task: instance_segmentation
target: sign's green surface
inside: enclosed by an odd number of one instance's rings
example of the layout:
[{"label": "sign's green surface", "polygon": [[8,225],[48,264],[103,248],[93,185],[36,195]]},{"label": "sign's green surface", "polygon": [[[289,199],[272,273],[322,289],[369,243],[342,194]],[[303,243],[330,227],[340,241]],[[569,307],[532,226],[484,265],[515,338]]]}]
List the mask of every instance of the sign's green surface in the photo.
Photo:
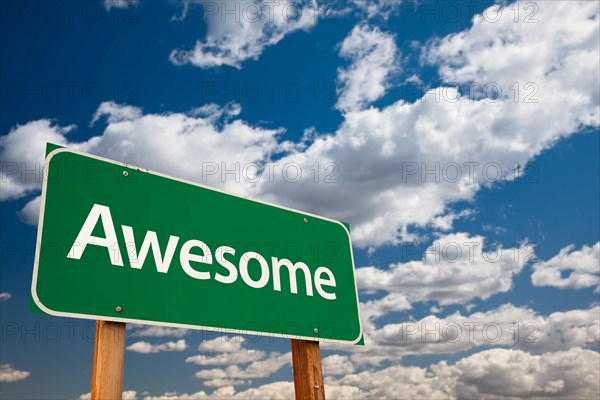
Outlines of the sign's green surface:
[{"label": "sign's green surface", "polygon": [[349,231],[341,222],[229,194],[202,186],[64,148],[50,151],[46,159],[47,177],[44,182],[31,296],[41,310],[52,315],[129,322],[135,322],[285,337],[358,343],[362,335],[351,245]]}]

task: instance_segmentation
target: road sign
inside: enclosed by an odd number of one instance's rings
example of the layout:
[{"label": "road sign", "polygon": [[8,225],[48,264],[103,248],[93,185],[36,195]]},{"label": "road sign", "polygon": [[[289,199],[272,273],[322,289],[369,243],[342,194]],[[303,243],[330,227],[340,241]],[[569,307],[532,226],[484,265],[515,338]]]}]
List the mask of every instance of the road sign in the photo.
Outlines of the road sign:
[{"label": "road sign", "polygon": [[124,322],[132,322],[273,336],[309,340],[323,340],[358,343],[362,335],[350,237],[347,227],[338,221],[234,195],[200,185],[65,148],[55,148],[46,156],[46,176],[43,187],[32,288],[32,300],[44,312],[52,315]]}]

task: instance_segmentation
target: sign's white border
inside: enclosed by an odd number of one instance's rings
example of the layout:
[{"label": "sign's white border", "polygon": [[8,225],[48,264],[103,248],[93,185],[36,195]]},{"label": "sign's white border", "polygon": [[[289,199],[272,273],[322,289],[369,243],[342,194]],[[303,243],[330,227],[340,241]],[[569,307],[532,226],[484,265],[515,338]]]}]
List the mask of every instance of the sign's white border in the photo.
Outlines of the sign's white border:
[{"label": "sign's white border", "polygon": [[192,329],[213,331],[237,334],[244,333],[262,336],[279,337],[287,339],[297,339],[315,341],[322,341],[331,343],[338,342],[357,344],[361,339],[363,334],[358,295],[358,291],[354,274],[355,269],[350,234],[345,225],[338,221],[278,205],[250,198],[182,179],[177,178],[160,173],[140,168],[134,168],[123,163],[67,148],[58,148],[49,153],[45,161],[45,168],[49,168],[50,161],[56,155],[63,152],[68,152],[114,164],[124,168],[142,170],[147,173],[169,179],[210,190],[237,197],[300,214],[304,216],[309,216],[341,225],[348,235],[352,265],[352,272],[356,294],[357,314],[360,331],[358,336],[354,341],[303,336],[288,335],[270,332],[254,331],[243,331],[227,328],[213,327],[134,319],[64,312],[52,310],[42,304],[37,294],[37,280],[45,207],[47,179],[43,180],[35,257],[31,291],[32,298],[37,306],[47,314],[55,316],[131,323],[135,323]]}]

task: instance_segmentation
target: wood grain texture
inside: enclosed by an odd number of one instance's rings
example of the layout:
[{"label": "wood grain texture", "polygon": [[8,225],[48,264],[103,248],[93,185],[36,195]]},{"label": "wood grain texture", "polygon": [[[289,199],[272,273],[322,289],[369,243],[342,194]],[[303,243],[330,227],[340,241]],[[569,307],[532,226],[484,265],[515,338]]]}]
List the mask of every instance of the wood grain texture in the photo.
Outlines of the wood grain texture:
[{"label": "wood grain texture", "polygon": [[94,360],[92,377],[91,400],[120,400],[122,396],[125,343],[125,333],[126,323],[103,321],[97,321],[94,352]]},{"label": "wood grain texture", "polygon": [[291,339],[294,378],[295,396],[297,400],[325,400],[325,394],[323,381],[319,342]]}]

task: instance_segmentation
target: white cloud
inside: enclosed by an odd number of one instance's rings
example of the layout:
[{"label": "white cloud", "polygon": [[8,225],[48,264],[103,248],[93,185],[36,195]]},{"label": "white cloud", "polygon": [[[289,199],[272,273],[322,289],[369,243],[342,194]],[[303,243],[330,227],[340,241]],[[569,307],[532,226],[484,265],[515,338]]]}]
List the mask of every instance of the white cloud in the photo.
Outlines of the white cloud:
[{"label": "white cloud", "polygon": [[435,306],[431,306],[430,308],[430,312],[433,314],[438,314],[442,312],[443,310],[443,308]]},{"label": "white cloud", "polygon": [[171,52],[170,60],[177,65],[190,64],[203,68],[218,67],[224,65],[241,68],[242,62],[251,59],[257,60],[265,48],[277,44],[287,35],[298,30],[308,30],[317,23],[318,13],[312,0],[303,0],[296,2],[278,2],[241,0],[236,2],[218,1],[203,1],[208,30],[206,37],[203,41],[198,40],[193,49],[189,50],[178,49]]},{"label": "white cloud", "polygon": [[222,353],[212,356],[203,355],[203,354],[186,358],[186,362],[201,365],[236,365],[248,363],[264,359],[265,355],[263,351],[251,349],[241,349],[234,352]]},{"label": "white cloud", "polygon": [[209,103],[199,107],[194,108],[190,113],[192,116],[208,118],[211,121],[217,121],[221,118],[227,121],[234,117],[238,116],[241,112],[241,108],[240,104],[234,102],[230,102],[223,106],[213,103]]},{"label": "white cloud", "polygon": [[148,353],[169,352],[179,352],[183,351],[188,347],[184,339],[181,339],[176,342],[169,342],[157,344],[153,344],[143,341],[134,343],[126,348],[126,349],[134,352],[148,354]]},{"label": "white cloud", "polygon": [[442,318],[431,315],[417,321],[388,324],[370,333],[368,337],[369,342],[373,347],[370,352],[365,352],[370,355],[387,354],[387,359],[391,360],[406,354],[447,354],[460,352],[481,346],[513,346],[534,352],[562,350],[574,347],[583,347],[600,343],[600,307],[583,310],[574,310],[554,313],[545,318],[530,309],[506,304],[494,310],[466,315],[457,312]]},{"label": "white cloud", "polygon": [[[273,152],[287,144],[278,142],[276,137],[282,130],[264,129],[251,126],[240,120],[229,120],[239,112],[239,105],[230,105],[220,108],[213,105],[200,111],[194,110],[188,114],[176,113],[142,115],[139,109],[107,102],[100,105],[95,115],[95,121],[101,116],[107,116],[107,125],[103,133],[84,142],[68,141],[65,135],[75,126],[61,127],[48,120],[39,120],[16,126],[7,135],[0,138],[0,155],[3,161],[1,200],[15,199],[40,190],[43,179],[45,144],[49,142],[151,169],[158,172],[169,173],[178,177],[227,189],[242,194],[251,189],[247,181],[254,180],[255,163],[264,164]],[[21,217],[28,223],[37,224],[40,199],[35,197],[21,212]],[[236,170],[240,171],[235,178],[226,179],[225,170]]]},{"label": "white cloud", "polygon": [[186,335],[189,331],[188,329],[178,328],[173,328],[161,326],[145,325],[138,325],[128,324],[128,325],[133,325],[133,332],[135,336],[146,337],[182,337]]},{"label": "white cloud", "polygon": [[460,398],[572,398],[597,398],[600,394],[598,383],[600,379],[600,373],[597,367],[600,361],[600,355],[595,351],[574,348],[564,351],[539,355],[533,355],[517,350],[493,349],[478,353],[461,360],[452,368],[459,375],[456,387],[456,395]]},{"label": "white cloud", "polygon": [[123,9],[127,8],[131,6],[137,6],[139,2],[139,0],[103,0],[104,6],[107,11],[109,11],[114,8],[115,9]]},{"label": "white cloud", "polygon": [[92,125],[106,115],[108,123],[116,123],[124,121],[132,121],[141,118],[143,114],[141,109],[137,107],[118,104],[112,101],[107,101],[100,104],[94,115],[90,125]]},{"label": "white cloud", "polygon": [[230,387],[244,385],[248,385],[249,381],[240,380],[228,379],[214,379],[210,380],[203,381],[203,385],[209,387],[219,387],[217,388],[226,387]]},{"label": "white cloud", "polygon": [[171,17],[170,22],[174,22],[178,21],[180,22],[184,21],[187,17],[189,10],[190,4],[189,0],[184,0],[182,10],[181,8],[181,13],[178,15],[176,14]]},{"label": "white cloud", "polygon": [[[533,266],[533,272],[531,277],[533,285],[538,286],[551,286],[561,288],[579,289],[596,286],[600,285],[600,242],[592,246],[584,246],[579,250],[575,250],[575,246],[571,245],[564,248],[555,256],[549,260],[536,263]],[[562,275],[568,273],[566,277]]]},{"label": "white cloud", "polygon": [[335,355],[328,356],[322,359],[322,363],[323,371],[324,376],[333,376],[346,375],[354,372],[354,367],[349,357],[343,355],[333,354]]},{"label": "white cloud", "polygon": [[[556,312],[544,317],[528,307],[517,307],[511,304],[505,304],[493,310],[465,315],[458,311],[444,317],[432,315],[416,320],[411,317],[400,323],[388,323],[378,326],[373,319],[363,323],[365,342],[365,346],[350,348],[336,344],[324,343],[322,348],[348,353],[355,369],[368,365],[380,365],[385,361],[394,362],[406,355],[441,354],[454,354],[482,347],[508,346],[534,353],[564,350],[575,347],[591,347],[600,345],[600,307],[596,306],[583,310],[572,310],[565,312]],[[365,307],[361,303],[361,312]]]},{"label": "white cloud", "polygon": [[263,385],[257,388],[251,388],[235,394],[232,398],[235,400],[250,399],[262,399],[287,400],[293,397],[293,384],[290,382],[275,382],[273,383]]},{"label": "white cloud", "polygon": [[198,350],[202,352],[228,353],[240,351],[242,348],[242,344],[245,340],[245,338],[241,336],[222,336],[214,339],[209,340],[202,342],[199,346]]},{"label": "white cloud", "polygon": [[358,398],[397,398],[400,393],[402,398],[413,399],[417,398],[430,399],[445,399],[454,397],[454,379],[446,364],[441,363],[425,368],[398,365],[376,370],[369,370],[347,375],[337,380],[330,379],[325,384],[326,393],[332,385],[343,385],[356,388],[361,391]]},{"label": "white cloud", "polygon": [[362,398],[396,398],[400,392],[404,398],[486,398],[490,399],[511,398],[597,398],[599,394],[598,382],[600,378],[597,366],[600,359],[598,352],[577,348],[565,351],[533,355],[519,350],[503,349],[492,349],[480,352],[461,359],[454,365],[450,365],[445,361],[422,368],[397,365],[377,370],[369,370],[345,376],[338,380],[329,379],[329,385],[343,385],[360,389]]},{"label": "white cloud", "polygon": [[39,220],[39,216],[41,204],[41,196],[36,196],[26,204],[18,213],[19,216],[24,223],[31,225],[37,225]]},{"label": "white cloud", "polygon": [[11,299],[12,295],[10,293],[6,292],[2,292],[1,294],[0,292],[0,301],[7,301]]},{"label": "white cloud", "polygon": [[74,129],[74,125],[63,127],[54,126],[50,119],[42,119],[22,125],[18,125],[11,129],[8,134],[0,137],[0,157],[3,161],[3,167],[0,175],[2,186],[0,193],[0,200],[10,200],[19,198],[29,193],[40,189],[43,177],[43,164],[46,142],[50,142],[64,146],[67,142],[65,135]]},{"label": "white cloud", "polygon": [[191,394],[179,394],[175,392],[169,392],[157,397],[145,397],[144,400],[189,400],[212,399],[250,400],[252,399],[261,400],[269,399],[274,400],[287,400],[293,397],[294,391],[292,382],[272,382],[256,388],[251,388],[241,392],[236,392],[233,386],[229,386],[223,387],[211,393],[207,393],[202,391]]},{"label": "white cloud", "polygon": [[[207,111],[201,116],[196,116],[194,112],[187,114],[178,113],[141,115],[128,112],[123,113],[111,107],[104,111],[109,113],[108,124],[102,136],[95,137],[79,145],[82,150],[101,155],[109,155],[114,158],[127,162],[135,163],[146,168],[161,172],[167,172],[179,177],[224,188],[235,189],[239,192],[244,192],[245,185],[239,174],[237,179],[224,180],[222,174],[226,167],[230,169],[240,168],[254,162],[264,162],[279,146],[276,137],[282,130],[270,130],[253,127],[240,120],[229,121],[229,116],[236,113],[229,107],[225,110],[213,108],[210,115]],[[209,167],[217,168],[216,173],[211,175]]]},{"label": "white cloud", "polygon": [[362,321],[363,332],[367,334],[375,329],[375,321],[379,318],[391,312],[399,312],[411,309],[411,305],[406,296],[395,293],[390,293],[382,298],[365,302],[360,304],[360,314]]},{"label": "white cloud", "polygon": [[122,394],[122,400],[136,400],[137,398],[136,391],[128,390],[130,391],[124,391]]},{"label": "white cloud", "polygon": [[[178,113],[141,115],[105,105],[100,107],[107,115],[108,124],[102,135],[82,143],[68,142],[63,133],[73,127],[59,128],[46,119],[15,127],[2,139],[0,155],[6,161],[42,163],[44,141],[52,141],[125,162],[132,162],[147,168],[344,221],[351,223],[354,244],[364,247],[414,240],[413,228],[430,227],[440,231],[451,230],[453,220],[462,216],[448,211],[450,205],[459,201],[471,201],[480,188],[501,180],[513,180],[515,162],[524,165],[560,139],[576,132],[584,125],[598,126],[598,25],[598,4],[585,2],[540,2],[540,24],[515,23],[511,12],[505,9],[498,23],[488,23],[478,16],[470,30],[429,43],[426,60],[440,65],[440,72],[446,81],[463,82],[475,79],[482,83],[498,82],[502,88],[509,88],[517,79],[521,85],[531,82],[538,84],[537,103],[515,102],[508,89],[499,100],[459,97],[457,88],[443,86],[432,90],[421,99],[409,104],[401,100],[388,106],[347,112],[341,125],[334,134],[318,136],[305,148],[277,141],[279,131],[252,127],[239,119],[215,122],[213,118]],[[275,174],[273,183],[264,178],[255,184],[221,180],[221,174],[206,176],[207,163],[230,165],[268,162],[272,154],[286,148],[289,154],[277,161],[282,165],[294,163],[302,169],[302,176],[298,182],[286,181],[280,172]],[[4,172],[2,199],[12,199],[40,189],[40,182]],[[314,180],[314,164],[325,170],[318,182]],[[325,175],[333,169],[337,183],[325,183]]]},{"label": "white cloud", "polygon": [[273,352],[266,358],[262,360],[252,362],[247,367],[241,368],[236,365],[231,365],[223,369],[216,368],[212,369],[205,369],[198,371],[195,375],[197,378],[205,380],[228,379],[242,379],[265,378],[278,371],[285,366],[291,364],[291,353],[282,354]]},{"label": "white cloud", "polygon": [[524,244],[518,248],[506,248],[498,247],[484,251],[486,244],[483,237],[479,236],[470,237],[467,233],[455,233],[442,236],[433,243],[425,252],[423,260],[392,264],[389,269],[381,269],[373,267],[358,268],[356,272],[358,287],[362,289],[401,293],[411,302],[434,300],[443,305],[466,302],[475,298],[487,299],[494,294],[510,290],[512,286],[512,277],[520,273],[524,265],[533,255],[533,249]]},{"label": "white cloud", "polygon": [[30,375],[30,371],[22,371],[14,369],[10,364],[2,364],[0,367],[0,382],[6,382],[4,383],[14,382],[26,379]]},{"label": "white cloud", "polygon": [[[188,400],[209,399],[210,397],[205,391],[201,391],[191,394],[180,394],[176,392],[167,392],[162,395],[156,396],[148,396],[144,397],[144,400]],[[228,395],[232,393],[233,387],[227,387],[221,389],[226,389]],[[225,390],[218,390],[214,394],[217,399],[217,392],[220,395],[225,394]]]},{"label": "white cloud", "polygon": [[586,310],[571,310],[564,312],[555,312],[544,318],[538,317],[539,325],[519,325],[522,329],[517,346],[532,352],[538,352],[564,350],[575,347],[581,347],[596,346],[600,345],[600,307],[596,306]]},{"label": "white cloud", "polygon": [[[229,386],[223,387],[211,393],[207,393],[203,391],[191,394],[179,394],[174,392],[166,393],[161,396],[151,397],[145,397],[144,400],[187,400],[210,399],[252,400],[288,400],[294,398],[294,386],[293,382],[286,382],[280,381],[265,384],[236,393],[234,386]],[[325,383],[326,398],[332,400],[336,399],[343,400],[364,398],[359,388],[338,384],[329,384]]]},{"label": "white cloud", "polygon": [[[600,361],[600,355],[595,351],[574,348],[568,350],[534,355],[520,350],[506,349],[490,349],[459,359],[453,366],[444,361],[424,367],[394,365],[384,368],[367,370],[339,377],[327,376],[325,382],[326,397],[330,399],[397,398],[399,393],[405,398],[449,399],[460,398],[486,398],[490,399],[511,398],[517,399],[538,398],[597,398],[599,394],[598,382],[600,378],[597,366]],[[166,393],[161,396],[144,398],[150,400],[215,399],[221,398],[242,399],[287,399],[293,397],[293,382],[273,382],[237,393],[233,386],[222,387],[212,393],[200,392],[189,394]]]},{"label": "white cloud", "polygon": [[[317,137],[306,150],[293,152],[279,161],[300,164],[303,173],[301,181],[290,182],[280,179],[269,185],[262,183],[259,192],[269,196],[272,201],[350,222],[355,244],[364,246],[413,240],[409,227],[432,227],[442,230],[452,228],[446,217],[449,205],[455,202],[472,200],[480,188],[504,180],[514,180],[514,164],[524,165],[560,139],[579,131],[583,125],[598,126],[598,61],[600,57],[598,39],[598,3],[580,2],[540,2],[540,23],[515,22],[511,11],[505,8],[500,22],[488,23],[477,17],[469,30],[430,43],[427,53],[427,60],[440,66],[440,74],[449,84],[433,89],[413,103],[399,101],[381,109],[373,108],[345,113],[345,121],[334,134]],[[505,89],[500,99],[462,96],[452,82],[465,83],[473,80],[483,85],[496,82]],[[310,168],[317,163],[322,166],[330,161],[337,167],[336,183],[315,182]],[[540,89],[534,96],[538,103],[526,103],[524,97],[536,88],[532,86],[524,92],[528,82]],[[522,94],[516,102],[510,88],[517,80]]]},{"label": "white cloud", "polygon": [[[516,81],[522,86],[528,82],[535,83],[539,88],[540,93],[532,98],[539,98],[539,106],[531,106],[535,111],[542,114],[534,121],[522,121],[530,106],[518,107],[513,119],[513,128],[551,118],[554,123],[559,124],[554,134],[558,137],[576,130],[579,124],[598,125],[598,110],[596,106],[600,101],[597,71],[600,40],[598,20],[599,6],[597,2],[579,1],[575,2],[559,1],[555,2],[541,2],[534,18],[537,22],[527,21],[515,22],[508,6],[493,5],[482,15],[474,16],[472,27],[467,31],[445,37],[432,43],[426,57],[429,61],[439,66],[439,72],[447,82],[463,83],[467,82],[496,83],[502,88],[502,95],[514,103],[514,93],[509,89]],[[517,102],[524,102],[522,97]]]},{"label": "white cloud", "polygon": [[404,3],[404,0],[395,0],[391,1],[387,0],[352,0],[352,2],[356,8],[364,13],[366,18],[380,18],[387,20],[391,15],[396,14],[400,10],[400,6]]},{"label": "white cloud", "polygon": [[[210,355],[202,354],[186,358],[186,362],[205,366],[210,365],[229,366],[223,369],[216,368],[201,370],[194,375],[204,380],[203,384],[210,387],[221,387],[242,385],[248,383],[247,379],[256,378],[265,378],[290,363],[291,359],[290,353],[285,354],[273,353],[268,354],[260,350],[243,348],[242,343],[246,340],[240,336],[224,336],[203,342],[199,345],[199,351],[218,354]],[[245,367],[239,368],[242,364],[249,364]]]},{"label": "white cloud", "polygon": [[[135,391],[130,390],[128,391],[123,391],[122,394],[122,400],[136,400],[137,398],[137,392]],[[90,400],[91,398],[91,393],[85,393],[87,394],[83,394],[78,397],[78,400]]]},{"label": "white cloud", "polygon": [[343,111],[359,110],[383,96],[387,88],[391,76],[399,71],[399,52],[396,46],[394,36],[381,31],[377,28],[366,25],[357,25],[344,40],[341,45],[340,52],[341,56],[351,61],[350,67],[338,69],[338,79],[340,86],[338,90],[339,99],[336,107]]},{"label": "white cloud", "polygon": [[411,305],[406,296],[396,293],[391,293],[380,299],[368,301],[360,304],[362,316],[369,320],[373,319],[373,320],[385,315],[390,312],[398,312],[410,309]]}]

